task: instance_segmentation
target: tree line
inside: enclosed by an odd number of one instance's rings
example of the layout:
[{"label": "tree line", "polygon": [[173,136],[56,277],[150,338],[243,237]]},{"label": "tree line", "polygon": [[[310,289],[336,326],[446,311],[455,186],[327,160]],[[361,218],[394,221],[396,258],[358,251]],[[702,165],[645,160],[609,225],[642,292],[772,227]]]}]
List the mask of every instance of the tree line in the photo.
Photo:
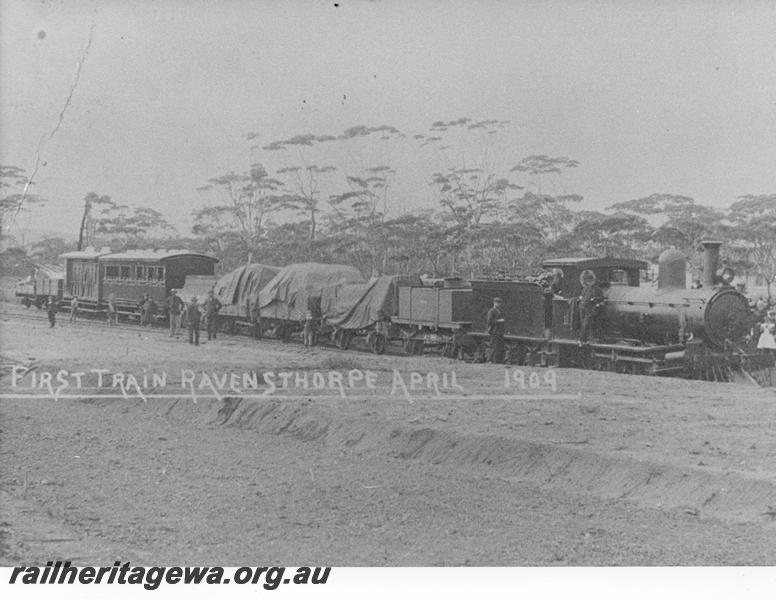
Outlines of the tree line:
[{"label": "tree line", "polygon": [[[666,248],[675,247],[690,257],[691,269],[699,269],[699,242],[706,237],[724,240],[726,259],[738,272],[757,275],[763,285],[771,285],[776,277],[776,194],[741,195],[726,209],[713,208],[685,195],[661,193],[618,202],[599,212],[582,209],[582,196],[565,191],[565,174],[581,165],[577,160],[563,156],[529,155],[510,164],[500,160],[497,139],[508,121],[463,119],[434,122],[426,132],[409,136],[390,126],[354,126],[337,135],[305,134],[270,142],[261,147],[265,161],[252,160],[248,169],[213,175],[196,188],[202,204],[193,211],[191,233],[182,237],[158,210],[117,203],[108,196],[91,192],[86,195],[79,236],[72,242],[56,238],[41,241],[30,250],[31,259],[54,262],[59,253],[81,245],[107,245],[117,250],[133,247],[186,247],[218,256],[223,271],[251,261],[277,265],[308,261],[350,263],[367,275],[425,273],[438,277],[449,276],[519,277],[536,272],[543,258],[573,255],[634,257],[652,261]],[[393,207],[397,172],[379,149],[381,145],[413,144],[419,152],[431,152],[440,167],[427,174],[427,191],[436,198],[436,207],[397,214]],[[17,189],[26,182],[23,169],[3,166],[0,173],[5,195],[0,201],[0,228],[10,215],[25,209]],[[316,159],[326,156],[325,147],[338,144],[341,155],[357,159],[338,164]],[[37,204],[46,200],[29,194],[23,201]],[[245,141],[254,142],[259,134],[248,133]],[[266,166],[271,162],[282,164],[272,170]]]}]

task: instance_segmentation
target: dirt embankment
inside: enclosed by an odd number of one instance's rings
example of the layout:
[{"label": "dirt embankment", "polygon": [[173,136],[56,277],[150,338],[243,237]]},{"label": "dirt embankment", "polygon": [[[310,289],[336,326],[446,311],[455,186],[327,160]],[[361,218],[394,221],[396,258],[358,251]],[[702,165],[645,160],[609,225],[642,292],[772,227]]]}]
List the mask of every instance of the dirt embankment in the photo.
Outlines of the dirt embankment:
[{"label": "dirt embankment", "polygon": [[[504,368],[458,363],[436,357],[376,356],[227,337],[195,349],[160,330],[107,329],[92,323],[60,323],[52,330],[43,322],[6,319],[2,322],[3,358],[35,365],[36,372],[97,367],[136,374],[161,367],[174,374],[186,369],[196,373],[373,370],[379,382],[376,389],[347,390],[346,399],[331,390],[297,389],[270,397],[222,392],[223,399],[154,397],[104,398],[98,392],[77,400],[5,400],[2,404],[2,468],[0,486],[8,499],[2,548],[9,559],[50,559],[52,555],[82,558],[132,556],[150,562],[184,560],[241,563],[252,559],[357,564],[769,564],[776,560],[773,532],[776,521],[776,407],[773,392],[737,386],[556,369],[556,390],[504,388]],[[413,393],[412,402],[390,390],[394,368],[409,382],[411,372],[456,373],[459,388],[435,395],[426,388]]]}]

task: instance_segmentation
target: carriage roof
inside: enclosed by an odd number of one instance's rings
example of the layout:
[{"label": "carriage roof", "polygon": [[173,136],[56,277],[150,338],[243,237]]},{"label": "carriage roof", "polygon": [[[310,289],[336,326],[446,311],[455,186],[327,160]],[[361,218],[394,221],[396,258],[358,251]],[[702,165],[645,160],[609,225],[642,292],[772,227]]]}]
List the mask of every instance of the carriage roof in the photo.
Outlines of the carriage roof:
[{"label": "carriage roof", "polygon": [[187,256],[191,256],[203,258],[218,262],[217,258],[203,253],[195,252],[185,249],[166,249],[156,250],[152,249],[142,250],[134,250],[116,253],[112,252],[107,248],[97,249],[89,247],[84,250],[70,252],[60,255],[63,259],[96,259],[100,261],[123,262],[154,262]]},{"label": "carriage roof", "polygon": [[544,268],[563,267],[573,267],[580,270],[601,268],[638,269],[645,269],[649,266],[646,261],[634,259],[609,257],[600,258],[578,257],[571,257],[567,258],[562,258],[550,259],[543,261],[542,265]]},{"label": "carriage roof", "polygon": [[100,256],[98,260],[103,261],[119,262],[123,261],[132,262],[144,262],[149,261],[154,262],[189,256],[202,258],[218,262],[218,259],[209,255],[184,249],[169,249],[156,250],[150,249],[148,250],[135,250],[118,253],[112,253]]}]

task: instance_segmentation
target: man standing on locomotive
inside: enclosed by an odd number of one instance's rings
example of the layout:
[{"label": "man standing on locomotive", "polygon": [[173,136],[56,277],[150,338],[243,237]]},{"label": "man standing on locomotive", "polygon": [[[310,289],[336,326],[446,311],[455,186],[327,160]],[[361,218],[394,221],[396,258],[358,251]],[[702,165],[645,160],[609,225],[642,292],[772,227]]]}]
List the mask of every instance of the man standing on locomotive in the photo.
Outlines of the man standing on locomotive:
[{"label": "man standing on locomotive", "polygon": [[222,306],[221,302],[215,297],[212,289],[208,292],[208,296],[204,304],[205,315],[207,324],[207,328],[208,340],[216,339],[216,335],[218,326],[218,313]]},{"label": "man standing on locomotive", "polygon": [[490,346],[491,350],[490,359],[492,363],[499,364],[503,363],[504,357],[504,347],[505,321],[501,307],[503,303],[501,298],[497,297],[493,299],[493,306],[488,312],[486,317],[487,329],[490,336]]},{"label": "man standing on locomotive", "polygon": [[594,272],[588,269],[583,271],[579,278],[583,288],[580,300],[580,309],[581,325],[579,339],[581,344],[587,343],[591,335],[595,336],[598,331],[598,325],[597,321],[605,300],[601,289],[596,282],[596,276]]}]

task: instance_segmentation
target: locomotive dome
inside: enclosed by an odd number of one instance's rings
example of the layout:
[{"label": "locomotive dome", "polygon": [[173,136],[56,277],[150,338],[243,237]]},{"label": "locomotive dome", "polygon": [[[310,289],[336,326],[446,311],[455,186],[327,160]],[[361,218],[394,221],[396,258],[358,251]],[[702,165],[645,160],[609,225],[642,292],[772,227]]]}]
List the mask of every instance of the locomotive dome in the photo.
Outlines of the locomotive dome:
[{"label": "locomotive dome", "polygon": [[675,249],[668,249],[660,254],[658,261],[658,288],[682,288],[686,287],[686,259],[683,253]]}]

